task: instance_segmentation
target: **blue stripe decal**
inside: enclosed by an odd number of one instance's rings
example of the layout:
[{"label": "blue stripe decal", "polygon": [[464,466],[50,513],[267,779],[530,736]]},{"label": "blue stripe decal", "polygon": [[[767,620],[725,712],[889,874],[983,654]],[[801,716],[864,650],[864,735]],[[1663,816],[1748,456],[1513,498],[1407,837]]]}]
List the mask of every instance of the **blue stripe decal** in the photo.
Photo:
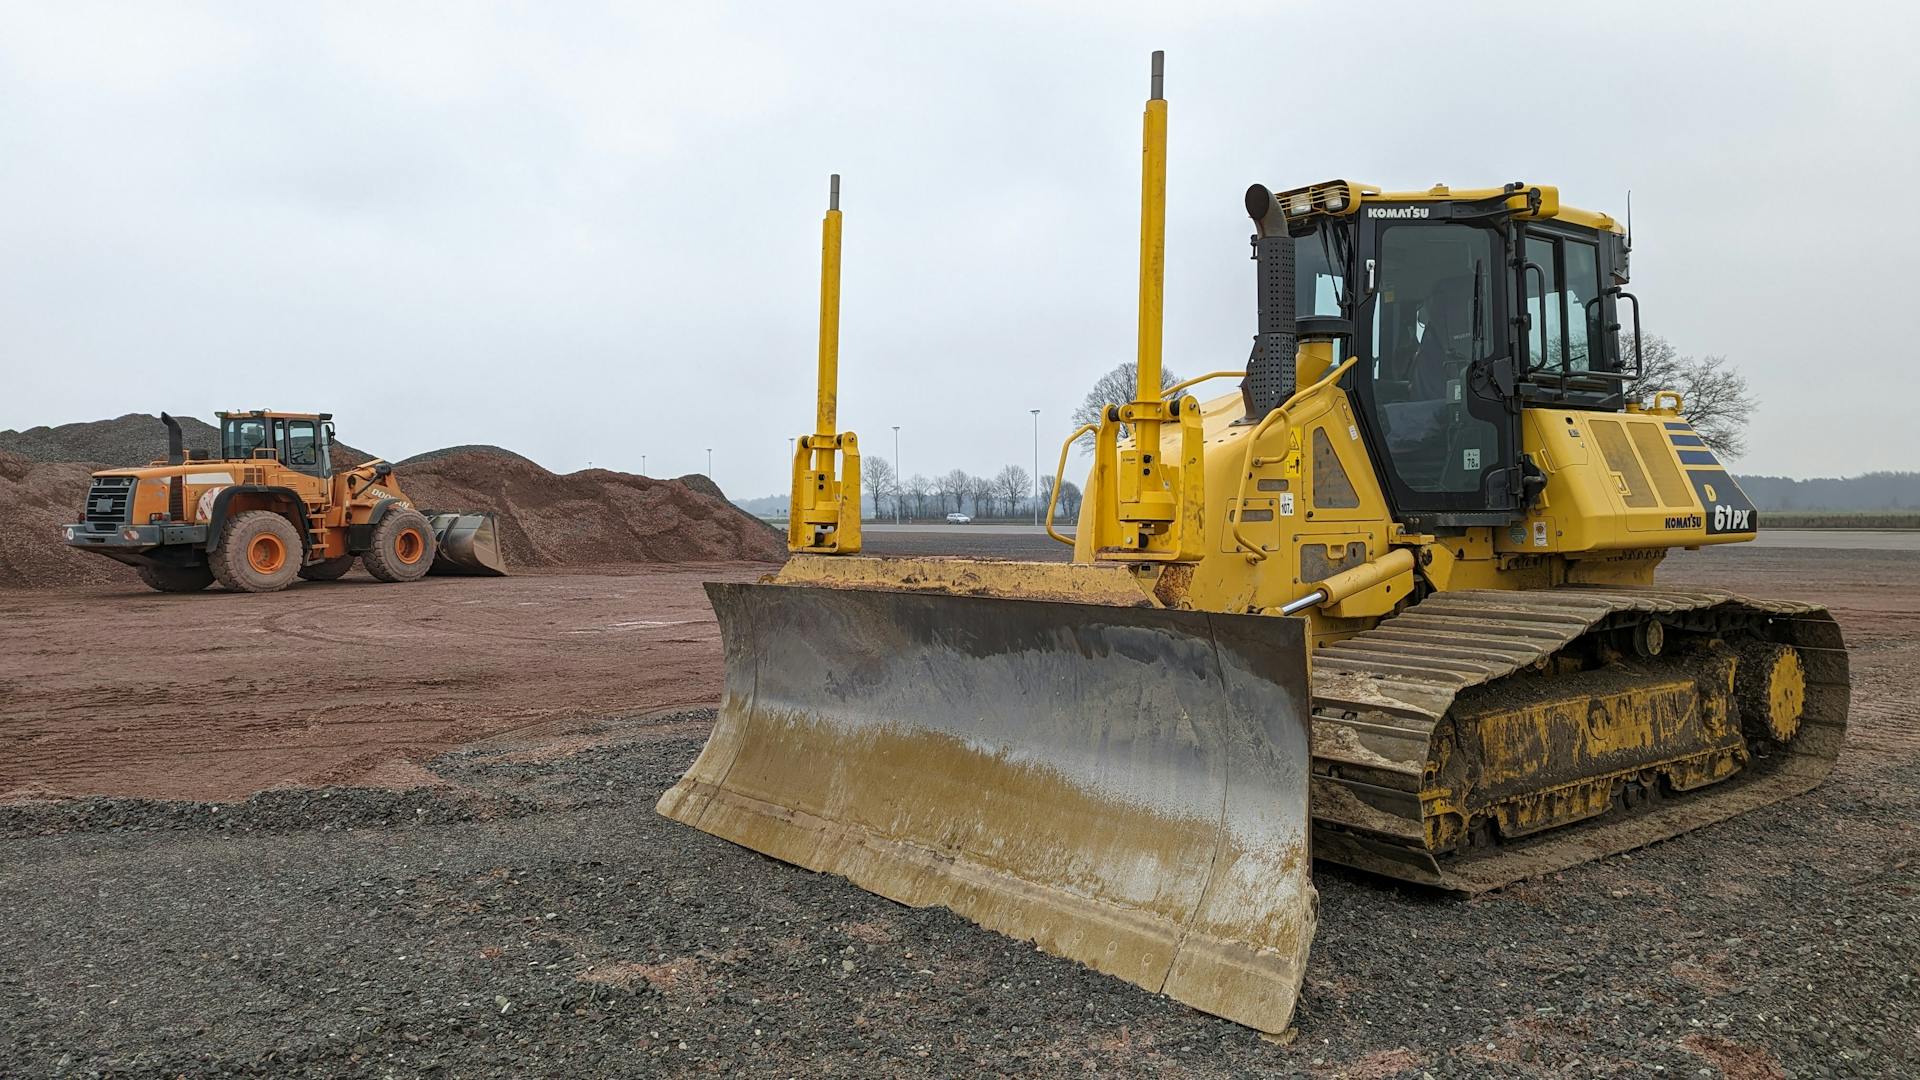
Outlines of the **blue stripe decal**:
[{"label": "blue stripe decal", "polygon": [[1711,451],[1705,450],[1683,450],[1676,451],[1681,463],[1685,465],[1719,465],[1717,459]]},{"label": "blue stripe decal", "polygon": [[1673,445],[1683,447],[1701,447],[1705,446],[1704,440],[1699,435],[1672,433],[1669,437]]},{"label": "blue stripe decal", "polygon": [[1690,424],[1683,421],[1677,422],[1665,422],[1665,428],[1669,430],[1687,431],[1691,430]]}]

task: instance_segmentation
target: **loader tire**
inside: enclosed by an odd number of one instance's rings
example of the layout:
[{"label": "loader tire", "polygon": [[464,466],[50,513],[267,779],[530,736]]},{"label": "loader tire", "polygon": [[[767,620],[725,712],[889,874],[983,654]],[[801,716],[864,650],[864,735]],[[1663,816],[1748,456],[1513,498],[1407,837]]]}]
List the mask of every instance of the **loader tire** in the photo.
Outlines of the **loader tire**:
[{"label": "loader tire", "polygon": [[337,580],[351,570],[355,556],[347,555],[302,566],[298,571],[298,575],[302,580],[322,582]]},{"label": "loader tire", "polygon": [[204,564],[184,566],[160,565],[139,565],[137,572],[142,582],[155,591],[170,593],[188,593],[202,591],[215,580],[212,571]]},{"label": "loader tire", "polygon": [[241,513],[229,522],[210,560],[212,574],[226,590],[240,592],[269,592],[281,590],[295,580],[304,553],[300,534],[292,522],[274,511],[254,510]]},{"label": "loader tire", "polygon": [[426,517],[413,509],[399,509],[387,514],[373,530],[371,547],[361,555],[362,563],[372,576],[382,582],[410,582],[425,576],[433,564],[435,552],[435,535]]}]

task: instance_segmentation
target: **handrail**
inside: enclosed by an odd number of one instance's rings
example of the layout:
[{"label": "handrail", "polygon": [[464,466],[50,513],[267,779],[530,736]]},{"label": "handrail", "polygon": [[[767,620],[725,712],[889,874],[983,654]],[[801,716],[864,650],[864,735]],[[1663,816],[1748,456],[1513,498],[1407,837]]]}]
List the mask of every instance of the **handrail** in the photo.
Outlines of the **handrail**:
[{"label": "handrail", "polygon": [[1071,547],[1075,545],[1075,540],[1058,533],[1053,526],[1053,516],[1064,475],[1066,461],[1072,446],[1081,436],[1097,429],[1098,424],[1088,423],[1074,431],[1063,444],[1045,516],[1045,526],[1047,533],[1051,538]]},{"label": "handrail", "polygon": [[1266,552],[1243,536],[1242,530],[1248,483],[1251,479],[1254,466],[1282,459],[1255,459],[1254,447],[1276,421],[1291,425],[1290,411],[1298,403],[1314,395],[1344,375],[1359,359],[1353,355],[1309,387],[1298,391],[1287,401],[1264,417],[1246,439],[1239,485],[1229,511],[1232,517],[1231,533],[1237,550],[1245,550],[1253,562],[1263,561],[1268,557]]},{"label": "handrail", "polygon": [[1248,373],[1242,369],[1234,371],[1218,371],[1212,372],[1179,382],[1161,392],[1161,400],[1177,397],[1182,392],[1193,385],[1216,378],[1229,377],[1245,377]]}]

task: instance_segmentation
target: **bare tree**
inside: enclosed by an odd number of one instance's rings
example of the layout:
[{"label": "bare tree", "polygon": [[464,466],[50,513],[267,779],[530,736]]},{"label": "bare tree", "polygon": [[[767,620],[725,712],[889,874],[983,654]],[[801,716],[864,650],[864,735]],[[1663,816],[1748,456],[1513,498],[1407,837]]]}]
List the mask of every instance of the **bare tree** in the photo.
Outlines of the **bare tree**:
[{"label": "bare tree", "polygon": [[952,510],[957,512],[964,510],[964,501],[971,493],[971,478],[963,470],[954,469],[940,477],[936,482],[936,491],[945,507],[947,499],[952,499]]},{"label": "bare tree", "polygon": [[1077,519],[1082,496],[1081,491],[1073,481],[1064,481],[1060,484],[1057,515],[1070,520]]},{"label": "bare tree", "polygon": [[925,515],[925,502],[928,495],[934,490],[932,481],[920,474],[914,474],[904,485],[906,494],[911,496],[913,508],[911,512],[916,517]]},{"label": "bare tree", "polygon": [[[1757,404],[1745,378],[1724,356],[1684,357],[1664,338],[1648,334],[1641,337],[1642,371],[1640,377],[1627,386],[1626,400],[1649,406],[1656,391],[1671,390],[1682,395],[1681,414],[1709,447],[1730,458],[1740,456],[1745,450],[1745,427]],[[1623,350],[1631,350],[1631,337],[1623,342]]]},{"label": "bare tree", "polygon": [[1059,485],[1059,492],[1057,500],[1052,495],[1054,484],[1053,478],[1043,478],[1041,482],[1040,498],[1043,515],[1050,501],[1053,507],[1053,522],[1058,523],[1070,523],[1077,518],[1081,495],[1079,487],[1071,481],[1062,481]]},{"label": "bare tree", "polygon": [[[1075,428],[1099,422],[1107,405],[1131,402],[1134,398],[1138,376],[1137,362],[1129,361],[1120,364],[1100,378],[1090,390],[1072,416],[1072,423]],[[1181,381],[1172,371],[1163,367],[1161,375],[1162,391]],[[1094,438],[1089,434],[1078,441],[1083,452],[1091,452]]]},{"label": "bare tree", "polygon": [[974,512],[976,516],[991,515],[995,484],[990,478],[969,476],[967,482],[967,490],[973,501]]},{"label": "bare tree", "polygon": [[884,501],[890,498],[897,498],[898,486],[892,463],[884,457],[865,455],[861,461],[861,484],[872,501],[874,518],[877,520],[884,516]]},{"label": "bare tree", "polygon": [[993,479],[993,492],[1006,500],[1007,512],[1011,515],[1018,512],[1019,504],[1031,496],[1031,477],[1026,468],[1016,465],[1008,464]]}]

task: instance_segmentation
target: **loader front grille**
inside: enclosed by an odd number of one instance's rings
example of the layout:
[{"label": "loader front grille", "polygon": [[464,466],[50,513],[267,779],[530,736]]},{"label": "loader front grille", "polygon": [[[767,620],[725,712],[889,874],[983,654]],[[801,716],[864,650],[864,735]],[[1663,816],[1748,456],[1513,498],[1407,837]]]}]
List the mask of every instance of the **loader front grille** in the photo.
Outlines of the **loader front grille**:
[{"label": "loader front grille", "polygon": [[96,477],[90,486],[83,509],[83,521],[90,525],[118,526],[130,523],[132,498],[135,477]]}]

